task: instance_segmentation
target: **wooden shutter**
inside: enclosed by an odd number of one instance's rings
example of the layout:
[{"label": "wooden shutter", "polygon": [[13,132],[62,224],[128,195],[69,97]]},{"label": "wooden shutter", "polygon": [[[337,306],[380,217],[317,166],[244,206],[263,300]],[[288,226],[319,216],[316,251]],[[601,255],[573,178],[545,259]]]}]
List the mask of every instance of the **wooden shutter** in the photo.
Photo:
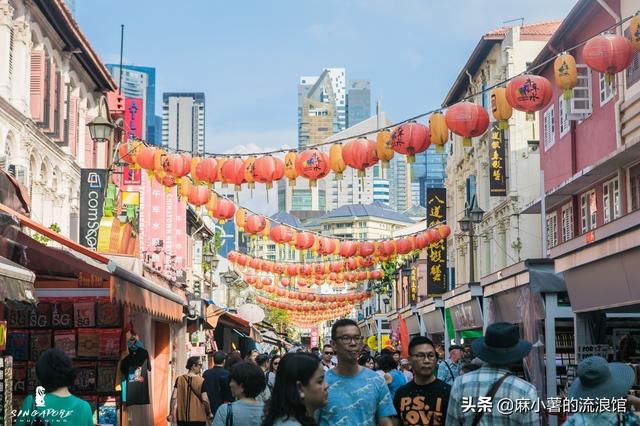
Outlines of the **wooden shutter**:
[{"label": "wooden shutter", "polygon": [[68,107],[67,122],[67,145],[68,145],[70,154],[76,157],[78,152],[77,148],[78,140],[78,123],[79,119],[78,106],[78,98],[74,96],[70,96]]},{"label": "wooden shutter", "polygon": [[45,114],[43,130],[48,133],[52,133],[55,128],[55,113],[57,102],[56,94],[57,82],[56,63],[51,59],[45,62],[47,63],[46,83],[47,87],[46,88],[47,92],[45,100]]},{"label": "wooden shutter", "polygon": [[31,53],[30,80],[30,107],[32,119],[37,122],[44,122],[44,101],[45,83],[45,56],[44,51],[38,50],[33,50]]},{"label": "wooden shutter", "polygon": [[53,136],[53,140],[62,144],[66,144],[64,132],[64,126],[66,114],[65,111],[65,104],[67,87],[64,80],[64,76],[60,70],[56,74],[56,86],[54,119]]},{"label": "wooden shutter", "polygon": [[543,144],[545,151],[555,144],[555,140],[554,109],[554,105],[552,105],[543,113],[543,138],[544,136]]}]

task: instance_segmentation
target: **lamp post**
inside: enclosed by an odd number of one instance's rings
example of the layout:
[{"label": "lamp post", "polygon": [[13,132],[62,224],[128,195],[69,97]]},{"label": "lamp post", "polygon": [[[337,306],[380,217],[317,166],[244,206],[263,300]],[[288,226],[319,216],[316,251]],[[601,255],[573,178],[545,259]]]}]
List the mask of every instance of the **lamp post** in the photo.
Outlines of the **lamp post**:
[{"label": "lamp post", "polygon": [[471,283],[475,282],[474,260],[474,248],[473,239],[475,235],[474,232],[474,225],[481,222],[484,214],[484,211],[478,206],[475,194],[472,199],[471,206],[467,204],[465,208],[465,214],[462,219],[459,220],[459,224],[462,231],[468,233],[469,237],[469,251],[470,261],[469,282]]}]

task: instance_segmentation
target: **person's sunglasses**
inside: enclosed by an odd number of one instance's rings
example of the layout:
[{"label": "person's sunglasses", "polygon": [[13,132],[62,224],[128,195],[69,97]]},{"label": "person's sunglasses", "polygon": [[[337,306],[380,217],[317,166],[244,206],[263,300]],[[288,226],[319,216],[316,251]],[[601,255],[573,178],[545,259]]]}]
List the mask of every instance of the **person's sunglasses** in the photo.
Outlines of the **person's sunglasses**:
[{"label": "person's sunglasses", "polygon": [[324,352],[325,355],[332,355],[335,353],[333,352]]}]

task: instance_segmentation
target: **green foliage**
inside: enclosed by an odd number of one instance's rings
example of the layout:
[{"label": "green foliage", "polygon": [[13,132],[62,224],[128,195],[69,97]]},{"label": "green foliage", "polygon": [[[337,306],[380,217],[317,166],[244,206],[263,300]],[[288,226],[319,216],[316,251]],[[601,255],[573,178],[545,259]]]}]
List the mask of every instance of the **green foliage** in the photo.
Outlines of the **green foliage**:
[{"label": "green foliage", "polygon": [[287,333],[287,335],[291,335],[290,325],[290,321],[288,311],[283,309],[273,308],[265,308],[265,320],[274,326],[277,331],[281,333]]},{"label": "green foliage", "polygon": [[393,286],[394,281],[393,276],[397,269],[397,261],[394,259],[390,260],[381,262],[380,266],[384,272],[384,276],[381,280],[374,282],[371,289],[380,295],[389,294]]},{"label": "green foliage", "polygon": [[[44,245],[47,245],[50,240],[52,240],[48,237],[43,235],[36,232],[33,236],[33,239],[39,242]],[[53,223],[47,228],[54,232],[58,233],[62,230],[61,229],[57,223]]]}]

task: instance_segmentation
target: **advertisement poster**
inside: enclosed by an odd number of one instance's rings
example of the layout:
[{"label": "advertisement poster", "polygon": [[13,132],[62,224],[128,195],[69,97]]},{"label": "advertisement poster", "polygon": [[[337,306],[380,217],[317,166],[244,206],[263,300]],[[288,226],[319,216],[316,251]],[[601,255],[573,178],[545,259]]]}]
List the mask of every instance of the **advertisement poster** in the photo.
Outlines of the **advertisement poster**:
[{"label": "advertisement poster", "polygon": [[103,207],[105,196],[105,191],[107,184],[107,169],[81,169],[80,196],[80,204],[79,208],[80,214],[79,220],[80,240],[80,244],[92,250],[96,250],[98,243],[98,232],[103,213]]}]

